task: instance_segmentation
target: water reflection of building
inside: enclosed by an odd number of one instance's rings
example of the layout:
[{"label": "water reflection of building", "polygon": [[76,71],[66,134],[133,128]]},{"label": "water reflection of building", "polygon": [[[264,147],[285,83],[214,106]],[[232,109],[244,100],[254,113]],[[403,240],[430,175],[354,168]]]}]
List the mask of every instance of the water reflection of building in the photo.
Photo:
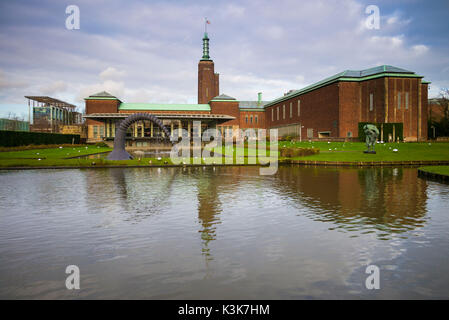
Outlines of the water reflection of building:
[{"label": "water reflection of building", "polygon": [[[199,231],[201,235],[201,239],[203,244],[202,253],[206,257],[206,261],[212,260],[213,258],[210,251],[209,244],[211,241],[216,239],[216,224],[220,223],[219,215],[221,212],[221,203],[219,197],[219,190],[229,179],[218,178],[218,176],[209,172],[206,172],[198,176],[197,187],[198,209],[198,218],[202,228]],[[211,168],[207,168],[207,170],[211,170]],[[202,170],[201,168],[196,170]]]},{"label": "water reflection of building", "polygon": [[314,219],[324,221],[332,221],[345,227],[351,228],[355,226],[373,228],[395,232],[401,232],[421,226],[424,221],[427,197],[426,192],[427,185],[425,181],[417,178],[416,171],[412,169],[392,168],[349,169],[292,167],[287,170],[279,169],[277,184],[277,188],[289,188],[289,194],[294,198],[297,193],[297,199],[302,204],[315,209],[310,211]]}]

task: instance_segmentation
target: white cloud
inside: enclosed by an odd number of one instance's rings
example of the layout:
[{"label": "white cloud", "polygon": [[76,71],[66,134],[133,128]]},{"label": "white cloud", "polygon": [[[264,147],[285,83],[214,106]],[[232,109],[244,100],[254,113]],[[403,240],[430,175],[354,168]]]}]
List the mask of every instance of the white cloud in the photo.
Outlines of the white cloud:
[{"label": "white cloud", "polygon": [[[400,11],[387,15],[381,9],[382,21],[380,30],[368,30],[365,26],[365,5],[355,0],[331,1],[300,1],[287,0],[275,1],[229,1],[203,4],[164,2],[113,2],[99,11],[97,4],[83,3],[81,31],[69,31],[59,24],[52,26],[35,23],[11,25],[0,28],[0,67],[4,72],[0,77],[0,103],[23,100],[23,96],[29,94],[59,94],[70,102],[83,103],[83,97],[105,90],[129,102],[196,102],[197,88],[197,64],[202,52],[201,41],[205,16],[211,21],[208,30],[211,41],[211,56],[215,63],[215,71],[220,73],[220,91],[242,100],[256,99],[258,91],[264,91],[264,99],[273,99],[292,89],[297,89],[347,69],[360,69],[372,67],[380,63],[394,65],[415,71],[438,85],[449,86],[446,73],[441,72],[449,63],[445,48],[436,48],[430,43],[414,40],[408,37],[411,18]],[[56,13],[51,8],[47,8],[49,19]],[[66,84],[58,83],[54,79],[61,79]],[[29,14],[29,6],[23,8]],[[20,17],[20,12],[13,13]]]},{"label": "white cloud", "polygon": [[27,84],[26,82],[19,80],[17,80],[13,79],[11,75],[7,74],[1,70],[0,71],[0,90],[4,90],[8,89],[25,87]]},{"label": "white cloud", "polygon": [[64,81],[59,80],[48,84],[41,87],[40,86],[40,90],[43,94],[48,95],[52,95],[66,91],[68,86],[67,85]]},{"label": "white cloud", "polygon": [[263,34],[275,40],[281,39],[283,37],[284,33],[284,31],[282,27],[278,26],[270,26],[261,30]]},{"label": "white cloud", "polygon": [[118,82],[111,80],[107,80],[101,83],[97,83],[82,87],[79,91],[79,93],[76,100],[79,102],[83,102],[85,98],[93,94],[100,92],[105,91],[121,99],[124,95],[125,90],[123,82]]},{"label": "white cloud", "polygon": [[105,69],[105,70],[101,72],[99,76],[104,80],[120,80],[125,74],[125,72],[123,71],[119,71],[116,69],[112,67],[109,67]]},{"label": "white cloud", "polygon": [[423,45],[414,45],[412,48],[417,55],[421,55],[426,53],[430,50],[429,49],[427,46]]},{"label": "white cloud", "polygon": [[234,4],[230,4],[226,5],[223,11],[223,15],[228,18],[239,18],[244,16],[245,12],[245,8]]}]

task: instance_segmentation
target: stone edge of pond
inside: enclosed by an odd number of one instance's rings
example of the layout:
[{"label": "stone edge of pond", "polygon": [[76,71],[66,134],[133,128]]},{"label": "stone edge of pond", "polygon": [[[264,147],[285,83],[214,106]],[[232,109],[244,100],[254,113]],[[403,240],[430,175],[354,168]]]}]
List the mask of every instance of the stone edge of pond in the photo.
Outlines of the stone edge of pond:
[{"label": "stone edge of pond", "polygon": [[[416,167],[429,165],[433,166],[440,165],[449,165],[449,160],[438,160],[416,161],[389,161],[351,162],[329,161],[290,160],[279,160],[279,165],[296,165],[319,166],[353,167],[385,167],[408,166]],[[102,165],[80,166],[37,166],[15,167],[0,167],[0,170],[21,170],[44,169],[85,169],[108,168],[152,168],[175,167],[192,167],[215,166],[219,167],[226,166],[258,166],[260,167],[268,165],[254,164],[192,164],[186,165],[162,164],[160,165]]]},{"label": "stone edge of pond", "polygon": [[242,166],[261,167],[264,165],[256,164],[201,164],[179,165],[171,165],[169,164],[165,165],[159,165],[102,165],[80,166],[40,166],[32,167],[34,166],[20,167],[0,167],[0,170],[23,170],[46,169],[93,169],[116,168],[166,168],[181,167],[185,168],[192,167],[214,167],[237,166]]},{"label": "stone edge of pond", "polygon": [[448,184],[449,184],[449,175],[447,175],[426,171],[422,169],[418,169],[418,177],[434,181],[442,182]]},{"label": "stone edge of pond", "polygon": [[300,160],[288,160],[284,163],[303,165],[326,166],[340,166],[371,167],[396,166],[424,166],[429,165],[433,166],[440,165],[449,165],[449,160],[422,160],[400,161],[354,161],[350,162],[340,161],[322,161]]}]

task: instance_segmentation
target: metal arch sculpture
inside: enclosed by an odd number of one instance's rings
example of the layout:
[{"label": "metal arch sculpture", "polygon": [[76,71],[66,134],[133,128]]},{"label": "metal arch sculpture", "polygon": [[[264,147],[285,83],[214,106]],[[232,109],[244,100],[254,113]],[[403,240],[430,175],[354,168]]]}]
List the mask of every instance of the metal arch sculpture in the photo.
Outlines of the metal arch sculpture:
[{"label": "metal arch sculpture", "polygon": [[128,160],[133,158],[125,149],[125,139],[127,130],[130,125],[137,121],[144,120],[148,120],[159,126],[164,132],[167,138],[165,138],[169,140],[170,134],[166,127],[163,125],[162,121],[155,116],[147,113],[136,113],[129,116],[125,119],[121,121],[116,131],[114,142],[114,147],[112,152],[108,155],[107,160]]}]

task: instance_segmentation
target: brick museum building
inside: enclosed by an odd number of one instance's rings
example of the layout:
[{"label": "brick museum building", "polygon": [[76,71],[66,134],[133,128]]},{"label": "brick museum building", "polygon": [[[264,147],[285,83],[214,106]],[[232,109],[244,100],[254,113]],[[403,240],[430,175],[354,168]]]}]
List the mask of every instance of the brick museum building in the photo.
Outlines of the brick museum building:
[{"label": "brick museum building", "polygon": [[[384,137],[382,129],[380,140],[396,140],[395,136],[401,136],[406,141],[421,141],[427,139],[428,91],[428,82],[414,72],[387,65],[379,66],[364,70],[347,70],[298,90],[291,90],[282,96],[272,101],[263,101],[260,92],[256,101],[240,101],[228,95],[220,94],[219,85],[219,74],[215,73],[213,60],[209,57],[209,39],[206,32],[203,38],[203,55],[198,64],[198,104],[188,104],[130,103],[122,101],[106,92],[101,92],[85,98],[85,117],[88,129],[88,142],[106,141],[111,143],[114,137],[117,123],[133,113],[144,112],[156,115],[173,135],[180,129],[185,129],[190,136],[211,128],[216,128],[223,133],[238,135],[239,129],[254,128],[277,129],[280,137],[288,135],[303,139],[353,140],[358,138],[359,124],[367,122],[380,124],[381,129],[385,123],[400,124],[401,133]],[[165,133],[148,121],[141,121],[132,125],[128,131],[127,146],[145,147],[155,139],[162,137]],[[201,127],[195,130],[193,123],[201,120]]]}]

